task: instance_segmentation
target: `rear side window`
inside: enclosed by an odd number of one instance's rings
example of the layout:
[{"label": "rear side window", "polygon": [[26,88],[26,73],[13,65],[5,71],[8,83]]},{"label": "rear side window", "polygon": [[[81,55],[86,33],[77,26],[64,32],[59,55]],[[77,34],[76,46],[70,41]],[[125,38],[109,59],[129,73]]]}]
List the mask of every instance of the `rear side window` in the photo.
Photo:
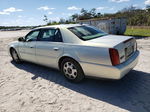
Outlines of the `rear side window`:
[{"label": "rear side window", "polygon": [[39,39],[39,41],[45,41],[58,42],[62,42],[62,37],[60,32],[59,29],[43,29],[41,35]]}]

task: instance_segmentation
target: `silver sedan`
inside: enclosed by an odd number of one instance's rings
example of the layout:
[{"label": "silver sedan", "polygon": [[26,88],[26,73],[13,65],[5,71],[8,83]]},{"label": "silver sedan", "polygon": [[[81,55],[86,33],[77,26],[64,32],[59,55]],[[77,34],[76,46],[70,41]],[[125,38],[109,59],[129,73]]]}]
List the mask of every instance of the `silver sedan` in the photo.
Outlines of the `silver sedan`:
[{"label": "silver sedan", "polygon": [[46,66],[55,68],[60,70],[68,80],[75,82],[81,81],[84,77],[89,76],[101,78],[116,79],[120,79],[131,70],[135,67],[138,61],[139,52],[137,49],[137,44],[135,39],[131,37],[125,36],[110,35],[91,26],[85,25],[73,24],[68,25],[59,25],[49,26],[37,28],[28,33],[25,37],[18,38],[18,41],[10,43],[8,49],[9,47],[9,52],[15,62],[19,63],[23,61],[27,61]]}]

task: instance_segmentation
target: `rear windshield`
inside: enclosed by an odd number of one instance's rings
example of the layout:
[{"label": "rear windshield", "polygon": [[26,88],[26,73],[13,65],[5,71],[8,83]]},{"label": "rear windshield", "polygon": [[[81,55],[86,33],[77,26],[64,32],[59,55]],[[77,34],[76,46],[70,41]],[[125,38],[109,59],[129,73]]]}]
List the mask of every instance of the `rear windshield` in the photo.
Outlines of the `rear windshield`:
[{"label": "rear windshield", "polygon": [[69,30],[81,39],[84,40],[88,40],[100,37],[107,35],[108,34],[100,30],[95,28],[96,27],[88,26],[75,26],[77,27],[72,27],[68,28]]}]

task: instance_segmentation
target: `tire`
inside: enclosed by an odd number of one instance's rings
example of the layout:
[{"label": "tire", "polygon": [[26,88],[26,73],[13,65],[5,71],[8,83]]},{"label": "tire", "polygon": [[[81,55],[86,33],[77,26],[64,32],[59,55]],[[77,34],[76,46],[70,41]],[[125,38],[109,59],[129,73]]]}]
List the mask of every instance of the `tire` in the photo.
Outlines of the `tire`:
[{"label": "tire", "polygon": [[13,49],[10,49],[10,53],[12,58],[15,63],[21,63],[21,60],[18,55],[15,49],[11,48]]},{"label": "tire", "polygon": [[74,60],[69,58],[65,58],[61,63],[61,71],[64,75],[66,79],[72,82],[81,82],[84,78],[84,74],[82,69],[78,62],[74,61]]}]

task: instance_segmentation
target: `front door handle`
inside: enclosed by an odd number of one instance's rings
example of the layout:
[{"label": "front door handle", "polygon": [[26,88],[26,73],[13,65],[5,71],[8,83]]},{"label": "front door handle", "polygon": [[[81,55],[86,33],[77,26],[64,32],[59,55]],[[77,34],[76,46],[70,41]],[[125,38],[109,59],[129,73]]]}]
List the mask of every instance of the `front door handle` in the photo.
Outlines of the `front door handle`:
[{"label": "front door handle", "polygon": [[60,49],[56,47],[52,48],[56,51],[58,51]]}]

